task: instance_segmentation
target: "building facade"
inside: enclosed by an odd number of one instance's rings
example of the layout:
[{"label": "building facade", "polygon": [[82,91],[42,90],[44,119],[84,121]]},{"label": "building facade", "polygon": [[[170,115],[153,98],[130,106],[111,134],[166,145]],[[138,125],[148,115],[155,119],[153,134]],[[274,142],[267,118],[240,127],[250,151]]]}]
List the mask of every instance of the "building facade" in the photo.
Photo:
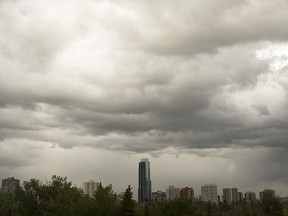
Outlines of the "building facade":
[{"label": "building facade", "polygon": [[161,202],[166,201],[166,193],[162,191],[157,191],[152,193],[151,201],[156,203],[157,202]]},{"label": "building facade", "polygon": [[242,203],[244,199],[243,194],[243,192],[238,192],[237,202],[238,202]]},{"label": "building facade", "polygon": [[19,188],[20,183],[20,180],[13,177],[9,177],[7,178],[2,180],[2,189],[1,189],[3,193],[11,193],[15,191],[18,186]]},{"label": "building facade", "polygon": [[172,200],[178,198],[180,198],[180,188],[177,188],[172,185],[170,185],[166,190],[166,199],[168,200]]},{"label": "building facade", "polygon": [[195,200],[194,199],[194,189],[189,187],[183,187],[185,188],[181,188],[180,193],[180,198],[189,199]]},{"label": "building facade", "polygon": [[223,191],[223,202],[229,204],[237,203],[238,201],[239,194],[238,193],[238,189],[236,188],[224,188]]},{"label": "building facade", "polygon": [[97,190],[98,188],[101,184],[101,182],[96,182],[93,180],[88,181],[90,182],[83,182],[82,184],[82,188],[84,193],[87,194],[91,197],[92,197]]},{"label": "building facade", "polygon": [[217,185],[213,184],[207,184],[203,186],[201,186],[201,200],[205,202],[209,202],[213,203],[218,204],[218,198],[217,189]]},{"label": "building facade", "polygon": [[252,202],[256,202],[256,193],[250,191],[246,191],[248,192],[244,193],[244,196],[245,202],[252,203]]},{"label": "building facade", "polygon": [[150,169],[150,163],[148,159],[141,159],[141,161],[139,163],[139,167],[138,172],[139,170],[139,176],[138,197],[138,202],[142,203],[143,202],[150,202],[151,200],[151,188]]}]

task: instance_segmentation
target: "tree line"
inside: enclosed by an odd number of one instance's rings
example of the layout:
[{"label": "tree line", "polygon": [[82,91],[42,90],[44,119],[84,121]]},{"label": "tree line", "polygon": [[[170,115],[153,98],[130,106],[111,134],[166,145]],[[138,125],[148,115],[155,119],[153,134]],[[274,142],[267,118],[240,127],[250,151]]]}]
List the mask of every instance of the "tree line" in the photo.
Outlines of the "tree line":
[{"label": "tree line", "polygon": [[118,216],[130,216],[134,215],[135,204],[133,200],[133,194],[130,185],[120,197],[120,201],[116,199],[116,194],[113,193],[111,184],[105,187],[100,185],[94,195],[91,197],[83,192],[80,188],[73,186],[71,182],[68,182],[66,177],[62,177],[53,175],[51,180],[43,184],[37,179],[32,179],[23,183],[23,186],[19,186],[13,193],[0,193],[0,216],[97,216]]},{"label": "tree line", "polygon": [[40,180],[34,178],[29,181],[24,181],[23,186],[19,186],[13,193],[0,193],[0,216],[221,216],[288,216],[287,209],[287,205],[280,202],[278,198],[266,194],[261,201],[250,203],[241,203],[230,205],[223,203],[218,205],[202,202],[195,202],[190,199],[178,199],[156,203],[145,203],[137,204],[133,199],[132,187],[128,186],[124,193],[123,193],[118,200],[116,195],[113,191],[111,185],[105,186],[100,185],[92,197],[84,194],[82,190],[68,182],[66,177],[54,176],[50,180],[43,184]]}]

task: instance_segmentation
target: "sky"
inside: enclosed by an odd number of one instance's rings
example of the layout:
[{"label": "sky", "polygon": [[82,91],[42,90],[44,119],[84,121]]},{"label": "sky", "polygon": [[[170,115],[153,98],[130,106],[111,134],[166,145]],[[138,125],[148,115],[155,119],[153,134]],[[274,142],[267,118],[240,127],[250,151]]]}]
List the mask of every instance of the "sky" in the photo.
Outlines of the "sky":
[{"label": "sky", "polygon": [[163,190],[170,185],[178,187],[190,186],[194,188],[196,195],[200,194],[201,185],[213,183],[218,184],[218,193],[222,195],[222,187],[236,187],[243,192],[250,190],[257,193],[267,188],[273,188],[280,196],[288,195],[288,30],[288,0],[219,0],[215,1],[203,0],[146,0],[0,0],[0,178],[14,176],[22,181],[36,178],[46,182],[52,175],[67,176],[68,180],[79,186],[82,182],[92,180],[101,181],[103,185],[112,184],[114,191],[121,192],[131,185],[137,199],[138,177],[138,164],[141,158],[149,158],[151,165],[152,191]]}]

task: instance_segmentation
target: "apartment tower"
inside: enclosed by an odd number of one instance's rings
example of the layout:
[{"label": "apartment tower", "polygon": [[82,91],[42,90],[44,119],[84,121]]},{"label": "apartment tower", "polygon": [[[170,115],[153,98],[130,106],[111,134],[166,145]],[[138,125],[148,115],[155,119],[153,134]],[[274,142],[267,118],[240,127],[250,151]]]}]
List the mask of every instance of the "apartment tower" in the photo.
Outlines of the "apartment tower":
[{"label": "apartment tower", "polygon": [[9,177],[5,179],[2,179],[2,192],[5,193],[11,193],[15,191],[18,186],[19,188],[20,183],[20,180],[13,177]]},{"label": "apartment tower", "polygon": [[88,181],[90,182],[83,182],[82,185],[83,191],[84,193],[89,195],[91,198],[97,190],[98,188],[101,184],[100,182],[96,182],[93,180]]},{"label": "apartment tower", "polygon": [[175,187],[172,185],[170,185],[166,190],[166,196],[167,200],[172,200],[180,197],[180,188]]},{"label": "apartment tower", "polygon": [[236,188],[224,188],[223,191],[223,202],[229,204],[237,203],[238,201],[238,189]]},{"label": "apartment tower", "polygon": [[209,202],[213,203],[218,204],[218,198],[217,189],[217,185],[213,184],[207,184],[201,187],[201,197],[202,201],[207,202]]}]

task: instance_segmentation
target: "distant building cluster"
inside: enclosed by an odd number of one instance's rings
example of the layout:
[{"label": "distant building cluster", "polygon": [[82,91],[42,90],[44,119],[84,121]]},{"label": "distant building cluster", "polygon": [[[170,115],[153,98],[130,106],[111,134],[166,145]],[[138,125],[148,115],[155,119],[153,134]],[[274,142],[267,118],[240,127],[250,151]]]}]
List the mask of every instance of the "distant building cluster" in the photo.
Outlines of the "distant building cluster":
[{"label": "distant building cluster", "polygon": [[[257,201],[255,192],[248,191],[243,194],[242,192],[239,192],[237,188],[223,188],[223,194],[222,196],[218,194],[217,185],[213,183],[214,184],[206,184],[201,187],[201,194],[198,199],[195,197],[193,188],[188,186],[181,188],[171,185],[167,187],[165,192],[158,190],[155,192],[151,192],[151,185],[152,185],[150,177],[150,163],[148,159],[142,159],[139,163],[139,174],[138,178],[139,182],[138,191],[138,203],[149,202],[162,202],[168,200],[173,200],[178,198],[185,199],[190,199],[194,201],[198,201],[209,202],[213,203],[217,205],[220,203],[226,203],[230,205],[237,203],[245,202],[252,203]],[[270,195],[275,196],[275,192],[271,189],[267,189],[259,193],[260,200],[262,200],[265,195]],[[283,198],[283,202],[288,200]]]}]

